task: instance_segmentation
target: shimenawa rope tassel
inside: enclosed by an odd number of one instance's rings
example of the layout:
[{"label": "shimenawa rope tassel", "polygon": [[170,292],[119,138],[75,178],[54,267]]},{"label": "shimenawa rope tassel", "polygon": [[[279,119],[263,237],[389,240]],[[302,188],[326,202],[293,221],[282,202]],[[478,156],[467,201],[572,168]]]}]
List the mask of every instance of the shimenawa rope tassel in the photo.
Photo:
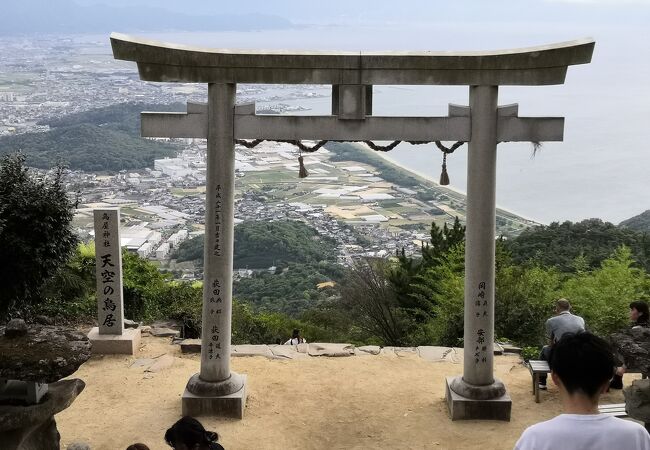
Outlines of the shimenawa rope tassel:
[{"label": "shimenawa rope tassel", "polygon": [[299,163],[299,178],[305,178],[308,176],[308,172],[305,167],[304,164],[304,159],[301,153],[299,153],[298,161]]}]

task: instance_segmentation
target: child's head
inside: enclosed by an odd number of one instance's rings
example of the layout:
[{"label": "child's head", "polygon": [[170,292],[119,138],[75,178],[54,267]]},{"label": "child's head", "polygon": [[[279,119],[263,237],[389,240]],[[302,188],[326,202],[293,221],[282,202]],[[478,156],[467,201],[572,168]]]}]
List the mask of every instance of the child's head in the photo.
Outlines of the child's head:
[{"label": "child's head", "polygon": [[583,395],[595,400],[607,387],[614,373],[615,367],[615,362],[612,349],[606,341],[588,332],[567,333],[552,347],[549,363],[554,381],[566,390],[569,395]]},{"label": "child's head", "polygon": [[218,436],[215,432],[206,431],[202,424],[197,420],[189,416],[185,416],[179,420],[170,428],[166,432],[164,437],[167,444],[177,450],[186,450],[198,448],[206,448],[210,443],[218,440]]}]

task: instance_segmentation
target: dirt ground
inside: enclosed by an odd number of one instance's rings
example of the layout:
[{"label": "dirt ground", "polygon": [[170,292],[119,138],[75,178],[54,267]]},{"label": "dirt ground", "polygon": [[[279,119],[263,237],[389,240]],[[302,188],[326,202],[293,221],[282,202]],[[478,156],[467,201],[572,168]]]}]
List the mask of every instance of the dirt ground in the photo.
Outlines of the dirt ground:
[{"label": "dirt ground", "polygon": [[[561,411],[557,388],[549,381],[549,392],[542,392],[542,403],[536,404],[531,393],[530,375],[517,356],[495,357],[495,375],[504,381],[513,400],[511,422],[467,421],[452,422],[448,417],[444,396],[444,376],[461,374],[463,365],[444,362],[428,362],[414,355],[403,356],[360,356],[336,358],[313,357],[300,360],[271,360],[261,357],[239,357],[232,360],[233,371],[248,374],[248,400],[244,420],[199,418],[208,430],[218,431],[225,449],[512,449],[521,432],[529,425],[553,417]],[[56,416],[63,448],[75,441],[88,442],[94,450],[120,450],[135,442],[145,442],[152,450],[168,448],[163,439],[165,430],[180,417],[182,392],[189,377],[199,370],[199,355],[184,355],[168,339],[145,337],[138,358],[154,357],[167,353],[175,358],[172,366],[157,373],[145,373],[143,367],[130,367],[136,357],[114,356],[96,356],[86,363],[72,376],[86,381],[86,388],[71,407]],[[603,397],[602,403],[618,403],[624,401],[620,390]]]}]

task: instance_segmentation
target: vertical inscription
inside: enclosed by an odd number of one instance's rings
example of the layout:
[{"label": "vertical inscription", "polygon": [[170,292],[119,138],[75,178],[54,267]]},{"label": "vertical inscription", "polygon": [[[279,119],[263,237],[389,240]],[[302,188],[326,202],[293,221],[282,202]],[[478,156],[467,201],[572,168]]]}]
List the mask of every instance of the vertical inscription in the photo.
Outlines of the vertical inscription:
[{"label": "vertical inscription", "polygon": [[221,282],[215,278],[211,285],[212,290],[211,295],[208,301],[208,309],[210,321],[213,325],[207,330],[209,334],[208,353],[208,360],[221,359],[221,351],[220,330],[218,324],[220,324],[222,311],[221,307],[223,302],[221,295],[222,287]]},{"label": "vertical inscription", "polygon": [[[486,282],[482,281],[478,283],[478,288],[474,304],[474,314],[477,321],[488,321],[488,302],[486,298]],[[487,345],[485,341],[485,329],[488,325],[487,322],[481,326],[483,327],[477,329],[476,336],[474,354],[474,360],[475,364],[483,364],[487,363]]]},{"label": "vertical inscription", "polygon": [[221,241],[222,211],[222,205],[221,184],[217,184],[215,190],[215,204],[214,209],[215,213],[214,230],[214,238],[215,238],[213,250],[213,254],[216,256],[221,256],[222,252]]},{"label": "vertical inscription", "polygon": [[96,265],[96,278],[97,288],[96,293],[98,305],[98,321],[100,334],[123,334],[123,308],[122,285],[121,255],[119,231],[119,211],[116,209],[94,210]]}]

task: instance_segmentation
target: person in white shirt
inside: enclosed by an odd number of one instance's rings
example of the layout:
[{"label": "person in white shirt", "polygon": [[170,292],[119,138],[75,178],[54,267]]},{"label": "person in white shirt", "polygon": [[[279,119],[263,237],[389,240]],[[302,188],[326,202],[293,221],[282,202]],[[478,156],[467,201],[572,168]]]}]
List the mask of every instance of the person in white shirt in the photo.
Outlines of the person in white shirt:
[{"label": "person in white shirt", "polygon": [[610,450],[614,449],[637,450],[650,450],[650,435],[643,426],[637,423],[598,413],[599,396],[606,391],[615,369],[615,362],[612,349],[606,341],[588,332],[566,333],[553,347],[550,356],[551,377],[560,390],[564,413],[550,420],[530,426],[522,434],[515,446],[515,450],[555,450],[560,449],[583,450]]},{"label": "person in white shirt", "polygon": [[302,343],[306,343],[305,339],[301,337],[299,329],[294,329],[292,335],[292,336],[289,340],[284,343],[284,345],[297,345]]}]

